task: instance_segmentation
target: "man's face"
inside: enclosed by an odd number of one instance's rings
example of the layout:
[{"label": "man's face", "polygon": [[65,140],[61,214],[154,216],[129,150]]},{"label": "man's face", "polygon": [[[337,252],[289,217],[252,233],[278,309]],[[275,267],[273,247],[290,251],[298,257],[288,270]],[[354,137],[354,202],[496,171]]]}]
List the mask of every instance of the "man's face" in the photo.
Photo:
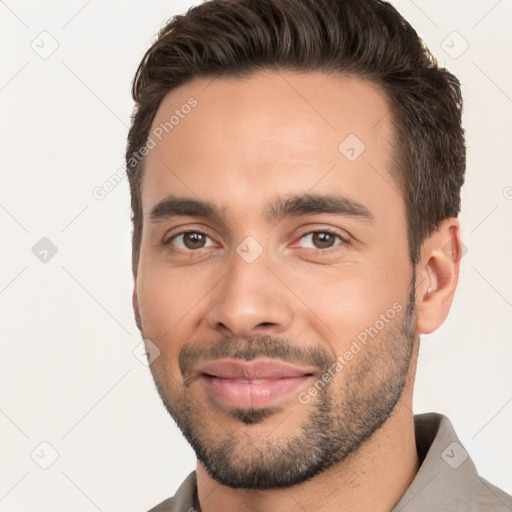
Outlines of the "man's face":
[{"label": "man's face", "polygon": [[[363,80],[319,73],[304,74],[284,72],[253,75],[243,79],[197,79],[167,94],[153,122],[153,131],[178,111],[168,132],[149,153],[142,182],[143,230],[136,286],[136,303],[140,314],[143,337],[158,347],[160,355],[150,366],[162,400],[211,476],[229,487],[269,488],[296,484],[321,472],[356,450],[389,416],[403,392],[415,339],[413,271],[409,258],[405,205],[392,174],[392,130],[388,102],[377,86]],[[182,108],[192,96],[198,103],[193,109]]]}]

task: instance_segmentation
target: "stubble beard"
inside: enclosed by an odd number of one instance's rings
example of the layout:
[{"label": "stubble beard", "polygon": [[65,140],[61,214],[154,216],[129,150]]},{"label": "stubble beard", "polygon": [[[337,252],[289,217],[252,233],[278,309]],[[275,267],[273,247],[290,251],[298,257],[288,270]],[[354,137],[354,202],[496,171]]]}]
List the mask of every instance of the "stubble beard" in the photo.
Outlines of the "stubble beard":
[{"label": "stubble beard", "polygon": [[318,348],[304,350],[269,336],[243,341],[223,340],[211,349],[199,350],[186,346],[179,354],[184,385],[178,386],[162,370],[151,367],[156,387],[164,405],[194,450],[199,461],[216,481],[231,488],[268,489],[293,486],[306,481],[341,462],[361,447],[389,418],[404,391],[416,340],[415,280],[412,279],[407,307],[377,336],[368,342],[352,361],[341,369],[338,375],[305,406],[296,401],[292,406],[307,412],[295,435],[278,436],[279,427],[267,437],[251,435],[256,425],[261,424],[268,418],[282,413],[286,419],[287,406],[257,409],[230,409],[223,412],[238,423],[238,427],[227,429],[221,418],[194,396],[193,380],[187,375],[192,363],[206,354],[208,358],[230,357],[249,360],[259,357],[279,358],[283,360],[314,365],[327,371],[336,361],[327,351]]}]

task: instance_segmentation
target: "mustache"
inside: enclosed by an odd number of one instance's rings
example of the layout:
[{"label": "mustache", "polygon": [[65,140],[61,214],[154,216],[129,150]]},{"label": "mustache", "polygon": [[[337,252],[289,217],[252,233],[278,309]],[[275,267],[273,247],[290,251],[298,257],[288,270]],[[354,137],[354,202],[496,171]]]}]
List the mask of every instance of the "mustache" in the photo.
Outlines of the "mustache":
[{"label": "mustache", "polygon": [[279,338],[268,335],[246,339],[238,339],[234,337],[225,337],[206,346],[200,346],[196,343],[189,343],[182,348],[178,356],[179,367],[186,384],[190,381],[194,373],[194,369],[199,362],[228,358],[250,361],[260,357],[264,358],[275,359],[292,364],[304,365],[317,367],[320,371],[324,371],[336,363],[337,359],[335,355],[320,347],[299,347],[287,338]]}]

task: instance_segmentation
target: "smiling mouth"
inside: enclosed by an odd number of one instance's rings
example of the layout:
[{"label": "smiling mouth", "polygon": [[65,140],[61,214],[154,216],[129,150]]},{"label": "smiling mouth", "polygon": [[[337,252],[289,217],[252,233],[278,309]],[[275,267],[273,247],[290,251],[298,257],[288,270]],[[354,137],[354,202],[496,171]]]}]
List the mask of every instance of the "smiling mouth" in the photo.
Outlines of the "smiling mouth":
[{"label": "smiling mouth", "polygon": [[277,379],[256,379],[252,380],[244,379],[228,379],[204,374],[202,378],[209,394],[215,399],[228,407],[257,409],[270,406],[296,391],[312,377],[312,374],[294,377],[285,377]]},{"label": "smiling mouth", "polygon": [[295,392],[315,375],[308,369],[294,367],[283,363],[271,360],[263,361],[254,361],[248,362],[225,359],[208,363],[199,368],[199,379],[205,387],[207,394],[217,402],[231,408],[256,409],[271,406]]}]

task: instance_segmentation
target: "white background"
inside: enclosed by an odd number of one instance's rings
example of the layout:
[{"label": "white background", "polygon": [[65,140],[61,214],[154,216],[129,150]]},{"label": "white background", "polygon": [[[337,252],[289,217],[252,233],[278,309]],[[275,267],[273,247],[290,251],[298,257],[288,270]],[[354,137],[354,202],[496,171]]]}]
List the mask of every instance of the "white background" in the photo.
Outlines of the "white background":
[{"label": "white background", "polygon": [[[100,201],[91,194],[122,166],[131,107],[130,84],[138,62],[161,25],[174,14],[186,11],[192,1],[36,1],[4,0],[0,2],[0,166],[0,316],[0,510],[7,511],[75,512],[144,511],[172,494],[194,466],[195,457],[161,404],[148,369],[132,353],[140,341],[131,308],[130,219],[128,184],[124,181]],[[512,74],[511,65],[512,2],[508,0],[450,1],[402,0],[394,2],[438,57],[463,82],[468,149],[467,182],[463,190],[462,237],[469,252],[463,257],[460,282],[450,317],[442,328],[422,340],[415,405],[416,412],[437,411],[447,414],[482,475],[511,494],[512,490],[512,290],[511,197]],[[59,251],[44,264],[31,251],[42,237],[48,237]],[[43,60],[30,45],[48,48],[59,43],[56,52]],[[32,459],[49,462],[52,452],[45,440],[60,454],[54,464],[44,470]],[[457,31],[470,46],[457,58],[465,42],[452,32]]]}]

